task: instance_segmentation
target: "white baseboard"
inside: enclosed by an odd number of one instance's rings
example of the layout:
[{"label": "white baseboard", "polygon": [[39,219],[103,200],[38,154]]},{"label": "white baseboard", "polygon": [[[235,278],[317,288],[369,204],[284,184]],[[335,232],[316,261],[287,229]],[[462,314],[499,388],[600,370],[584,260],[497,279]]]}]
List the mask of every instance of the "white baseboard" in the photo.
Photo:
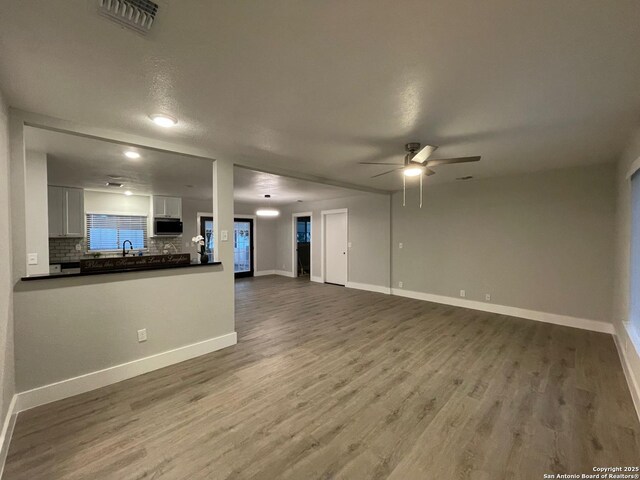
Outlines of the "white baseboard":
[{"label": "white baseboard", "polygon": [[261,276],[274,275],[276,274],[276,270],[266,270],[264,271],[258,271],[254,272],[254,276],[256,277]]},{"label": "white baseboard", "polygon": [[16,412],[21,412],[45,404],[90,391],[174,364],[237,344],[237,335],[235,331],[231,333],[143,358],[40,387],[17,394]]},{"label": "white baseboard", "polygon": [[293,272],[282,270],[276,270],[275,269],[274,274],[288,277],[295,278],[295,276]]},{"label": "white baseboard", "polygon": [[626,351],[630,348],[636,348],[632,345],[628,344],[632,341],[627,336],[627,332],[622,332],[625,337],[621,339],[617,331],[614,335],[614,340],[621,362],[626,380],[631,394],[635,409],[639,419],[640,419],[640,385],[637,378],[632,369],[630,360]]},{"label": "white baseboard", "polygon": [[2,428],[0,435],[0,478],[2,477],[12,435],[17,417],[16,405],[17,403],[17,395],[14,395],[9,406]]},{"label": "white baseboard", "polygon": [[389,287],[380,286],[376,285],[353,282],[347,282],[346,287],[356,289],[363,290],[380,293],[387,294],[391,294],[391,288]]},{"label": "white baseboard", "polygon": [[323,283],[324,283],[322,277],[318,276],[311,276],[310,279],[312,282]]},{"label": "white baseboard", "polygon": [[527,319],[599,332],[603,333],[614,334],[613,324],[590,319],[585,319],[563,315],[537,311],[464,299],[411,291],[396,288],[392,288],[390,294],[431,302],[466,308]]}]

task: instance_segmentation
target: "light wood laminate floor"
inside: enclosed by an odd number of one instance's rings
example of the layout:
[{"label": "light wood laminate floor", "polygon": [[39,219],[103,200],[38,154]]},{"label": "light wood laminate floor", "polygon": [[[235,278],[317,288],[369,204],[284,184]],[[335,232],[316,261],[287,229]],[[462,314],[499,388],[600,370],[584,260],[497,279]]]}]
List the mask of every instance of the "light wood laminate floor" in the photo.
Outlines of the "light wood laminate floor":
[{"label": "light wood laminate floor", "polygon": [[640,465],[640,428],[611,336],[564,327],[415,300],[274,276],[239,280],[236,287],[239,345],[110,386],[19,414],[4,474],[4,480],[110,479],[317,479],[542,479],[544,473],[590,473],[593,466]]}]

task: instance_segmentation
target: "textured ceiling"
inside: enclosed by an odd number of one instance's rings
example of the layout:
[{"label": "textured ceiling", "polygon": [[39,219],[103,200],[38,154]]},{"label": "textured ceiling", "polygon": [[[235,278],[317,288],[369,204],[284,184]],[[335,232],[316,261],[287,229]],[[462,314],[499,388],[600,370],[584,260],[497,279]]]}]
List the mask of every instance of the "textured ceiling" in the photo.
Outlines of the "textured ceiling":
[{"label": "textured ceiling", "polygon": [[[96,14],[97,0],[0,0],[0,83],[12,106],[77,122],[202,147],[215,156],[263,170],[287,171],[375,188],[396,189],[402,185],[398,174],[370,179],[384,167],[357,165],[358,161],[400,159],[407,140],[441,145],[435,156],[483,155],[481,163],[441,167],[426,182],[446,181],[462,175],[493,176],[567,166],[614,161],[640,117],[640,27],[640,3],[636,0],[547,0],[527,1],[499,0],[311,1],[159,1],[160,10],[151,34],[147,38],[124,29]],[[179,126],[167,131],[153,125],[146,116],[159,111],[178,117]]]},{"label": "textured ceiling", "polygon": [[[212,161],[208,160],[142,148],[130,148],[126,145],[30,127],[25,127],[25,144],[27,151],[33,151],[47,154],[47,171],[49,184],[120,193],[127,191],[142,195],[161,195],[176,196],[199,199],[212,199]],[[123,154],[132,149],[141,155],[139,159],[130,159]],[[106,187],[108,181],[124,184],[121,188]]]},{"label": "textured ceiling", "polygon": [[[335,186],[321,184],[243,168],[235,167],[234,172],[234,200],[243,203],[270,205],[284,205],[302,201],[306,202],[347,197],[361,194],[361,192]],[[270,199],[266,200],[264,195],[271,195]]]},{"label": "textured ceiling", "polygon": [[[120,193],[127,191],[142,195],[165,195],[208,200],[212,198],[212,161],[208,160],[143,148],[131,148],[126,145],[36,128],[25,127],[25,142],[27,151],[33,151],[47,154],[49,184]],[[331,199],[357,195],[362,192],[236,167],[234,171],[234,199],[239,202],[265,204],[264,194],[271,194],[268,205],[284,205],[297,202]],[[140,154],[139,159],[129,159],[123,154],[130,149]],[[105,187],[108,181],[123,183],[121,188]]]}]

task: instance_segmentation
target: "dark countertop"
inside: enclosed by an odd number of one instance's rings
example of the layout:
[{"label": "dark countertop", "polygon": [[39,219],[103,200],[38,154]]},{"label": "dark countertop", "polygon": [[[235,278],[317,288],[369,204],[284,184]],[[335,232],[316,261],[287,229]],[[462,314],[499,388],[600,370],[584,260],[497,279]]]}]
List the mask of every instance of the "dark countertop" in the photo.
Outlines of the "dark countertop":
[{"label": "dark countertop", "polygon": [[20,279],[23,281],[46,280],[47,279],[76,277],[112,274],[117,274],[133,272],[139,272],[183,268],[194,268],[221,265],[223,262],[211,262],[209,263],[195,263],[179,265],[169,265],[159,266],[140,268],[141,267],[97,271],[85,272],[63,273],[40,274],[23,277]]},{"label": "dark countertop", "polygon": [[73,262],[50,262],[50,265],[60,265],[61,269],[81,268],[80,267],[80,261],[77,261]]}]

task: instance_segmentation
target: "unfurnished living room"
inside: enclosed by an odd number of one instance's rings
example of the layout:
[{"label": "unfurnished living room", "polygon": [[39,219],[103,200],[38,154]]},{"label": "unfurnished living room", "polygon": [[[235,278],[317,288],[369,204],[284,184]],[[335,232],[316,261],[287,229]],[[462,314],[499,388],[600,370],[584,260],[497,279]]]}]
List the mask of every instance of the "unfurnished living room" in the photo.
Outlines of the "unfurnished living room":
[{"label": "unfurnished living room", "polygon": [[215,0],[0,0],[0,479],[5,480],[141,480],[256,479],[441,480],[640,479],[640,2],[588,0],[224,1]]}]

